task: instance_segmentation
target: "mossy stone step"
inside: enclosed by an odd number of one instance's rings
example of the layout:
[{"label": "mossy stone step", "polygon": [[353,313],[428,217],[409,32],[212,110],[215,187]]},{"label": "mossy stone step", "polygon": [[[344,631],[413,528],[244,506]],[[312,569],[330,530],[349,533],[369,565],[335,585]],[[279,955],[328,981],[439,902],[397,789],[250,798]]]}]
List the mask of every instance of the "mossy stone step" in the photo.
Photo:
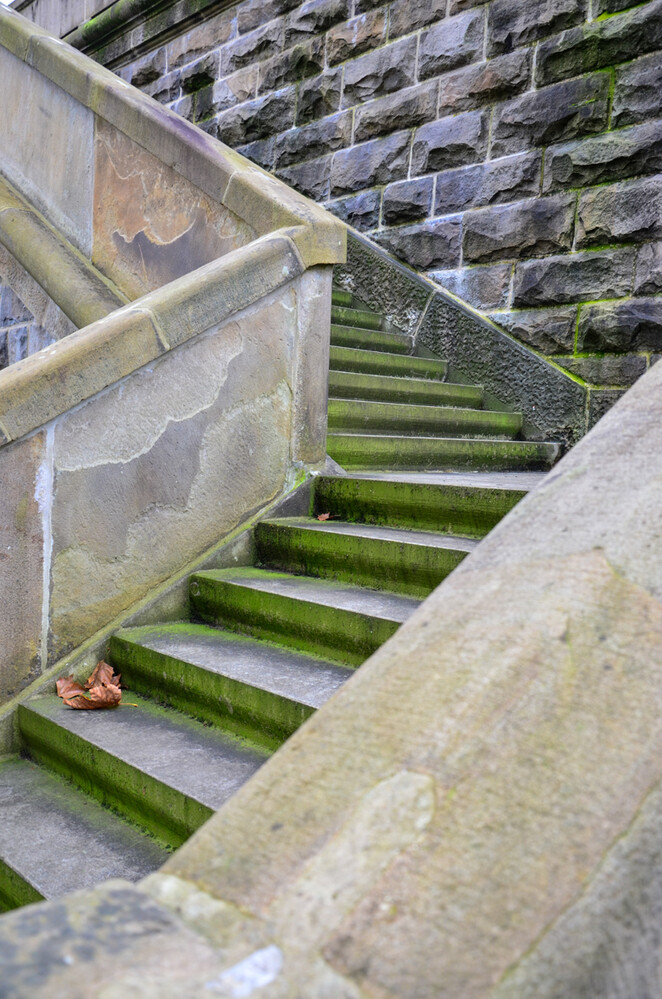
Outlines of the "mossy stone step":
[{"label": "mossy stone step", "polygon": [[331,314],[332,323],[354,327],[373,330],[383,330],[386,324],[383,316],[379,313],[363,308],[356,308],[336,305],[332,305]]},{"label": "mossy stone step", "polygon": [[400,436],[423,435],[427,437],[442,436],[454,436],[472,438],[487,436],[506,438],[515,437],[521,429],[522,419],[520,414],[450,406],[412,405],[398,403],[330,398],[328,405],[328,429],[332,432],[396,433]]},{"label": "mossy stone step", "polygon": [[201,571],[191,576],[190,591],[192,612],[202,620],[263,639],[278,642],[314,655],[320,655],[346,665],[357,666],[390,637],[419,604],[411,597],[341,584],[336,582],[252,568]]},{"label": "mossy stone step", "polygon": [[400,469],[452,471],[457,470],[480,470],[523,471],[550,468],[559,455],[559,445],[545,442],[512,441],[450,437],[418,437],[329,433],[327,439],[327,452],[338,464],[349,469]]},{"label": "mossy stone step", "polygon": [[249,739],[272,752],[339,688],[350,673],[346,668],[284,648],[204,625],[183,622],[123,629],[111,637],[109,659],[133,689],[155,696],[190,715]]},{"label": "mossy stone step", "polygon": [[349,347],[332,346],[330,350],[330,371],[355,372],[369,374],[433,380],[441,383],[447,376],[448,366],[444,361],[377,350],[367,350]]},{"label": "mossy stone step", "polygon": [[419,481],[396,477],[321,476],[315,479],[311,513],[315,515],[329,513],[343,521],[357,521],[363,524],[399,526],[473,538],[484,537],[526,494],[526,490],[487,486]]},{"label": "mossy stone step", "polygon": [[390,402],[399,402],[431,406],[461,406],[481,409],[483,403],[483,390],[479,387],[467,386],[413,377],[399,377],[332,370],[329,374],[329,395],[336,399],[354,399]]},{"label": "mossy stone step", "polygon": [[251,776],[267,758],[266,752],[226,734],[145,700],[130,691],[125,691],[122,705],[109,711],[78,711],[67,708],[57,696],[43,696],[21,704],[18,709],[18,725],[24,749],[34,760],[70,779],[100,803],[115,810],[147,830],[169,848],[180,845]]},{"label": "mossy stone step", "polygon": [[60,777],[29,761],[15,757],[0,762],[0,800],[2,804],[2,820],[0,824],[0,911],[92,887],[104,879],[117,878],[135,882],[156,870],[166,861],[168,854],[164,848]]},{"label": "mossy stone step", "polygon": [[365,329],[342,325],[331,324],[331,347],[342,347],[410,355],[413,349],[413,341],[411,337],[404,335]]},{"label": "mossy stone step", "polygon": [[339,288],[334,287],[332,290],[332,305],[348,308],[356,308],[361,309],[365,307],[353,293]]},{"label": "mossy stone step", "polygon": [[263,565],[309,576],[329,578],[377,589],[385,589],[424,598],[475,548],[476,541],[445,536],[430,532],[330,521],[322,522],[308,518],[284,518],[261,521],[256,526],[257,557]]}]

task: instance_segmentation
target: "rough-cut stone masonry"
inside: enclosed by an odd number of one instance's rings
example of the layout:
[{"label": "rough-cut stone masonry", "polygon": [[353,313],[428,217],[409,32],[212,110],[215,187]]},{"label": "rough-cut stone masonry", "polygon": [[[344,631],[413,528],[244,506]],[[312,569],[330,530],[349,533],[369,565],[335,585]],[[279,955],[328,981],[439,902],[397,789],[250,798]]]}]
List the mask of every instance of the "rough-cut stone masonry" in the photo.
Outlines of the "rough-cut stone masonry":
[{"label": "rough-cut stone masonry", "polygon": [[[492,316],[517,337],[594,384],[624,386],[637,379],[662,347],[662,0],[399,0],[246,0],[233,6],[198,5],[218,12],[172,38],[186,5],[176,4],[161,18],[172,40],[158,46],[158,29],[145,26],[97,51],[97,56],[127,79],[280,176],[420,270]],[[144,54],[127,62],[136,43]]]},{"label": "rough-cut stone masonry", "polygon": [[54,342],[55,338],[39,325],[32,314],[13,291],[7,285],[0,285],[0,369],[20,360]]}]

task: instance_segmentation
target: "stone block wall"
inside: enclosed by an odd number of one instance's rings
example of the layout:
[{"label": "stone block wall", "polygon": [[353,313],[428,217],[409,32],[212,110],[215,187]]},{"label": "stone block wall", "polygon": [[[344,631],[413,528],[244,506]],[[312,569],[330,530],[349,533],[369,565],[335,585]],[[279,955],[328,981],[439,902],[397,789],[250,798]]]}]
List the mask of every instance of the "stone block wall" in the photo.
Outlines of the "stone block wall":
[{"label": "stone block wall", "polygon": [[172,6],[166,43],[143,31],[138,59],[127,36],[98,49],[96,55],[125,78],[324,205],[407,262],[496,319],[515,336],[594,385],[626,386],[640,376],[662,347],[662,18],[662,0],[634,4],[629,0],[317,0],[243,0],[238,5],[206,4],[207,19],[176,34],[177,5]]}]

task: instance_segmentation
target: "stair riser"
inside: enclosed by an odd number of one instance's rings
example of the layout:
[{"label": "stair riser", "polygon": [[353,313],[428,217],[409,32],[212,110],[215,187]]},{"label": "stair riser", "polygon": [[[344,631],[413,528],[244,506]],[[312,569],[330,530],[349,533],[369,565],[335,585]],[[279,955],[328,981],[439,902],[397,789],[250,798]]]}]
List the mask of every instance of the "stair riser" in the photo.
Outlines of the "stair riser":
[{"label": "stair riser", "polygon": [[526,494],[513,490],[489,489],[363,479],[319,477],[315,482],[312,513],[316,515],[328,512],[338,519],[376,525],[388,525],[409,528],[434,530],[440,533],[476,538],[484,537]]},{"label": "stair riser", "polygon": [[331,371],[329,377],[329,395],[335,399],[348,399],[371,400],[388,403],[403,403],[411,405],[474,407],[480,410],[483,402],[481,390],[459,386],[455,386],[440,382],[431,384],[423,379],[409,378],[382,378],[357,374]]},{"label": "stair riser", "polygon": [[264,565],[286,571],[387,590],[424,598],[466,557],[466,552],[411,544],[400,544],[385,540],[368,539],[355,536],[303,530],[260,522],[255,529],[258,557]]},{"label": "stair riser", "polygon": [[341,289],[333,289],[332,294],[332,305],[346,308],[351,307],[359,307],[352,293],[340,290]]},{"label": "stair riser", "polygon": [[[482,410],[456,410],[439,407],[399,407],[392,413],[389,407],[374,403],[366,404],[330,399],[328,407],[328,428],[329,432],[408,435],[474,437],[488,436],[505,439],[515,437],[521,428],[521,420],[517,415],[494,413]],[[420,409],[430,409],[429,413],[422,414]]]},{"label": "stair riser", "polygon": [[329,607],[310,601],[292,599],[281,595],[213,580],[197,575],[191,579],[191,603],[194,614],[202,621],[330,659],[349,666],[358,666],[398,629],[399,623],[356,612]]},{"label": "stair riser", "polygon": [[472,441],[460,439],[438,440],[427,438],[410,438],[394,443],[392,439],[376,436],[371,438],[330,434],[327,439],[327,450],[332,459],[347,469],[364,470],[372,469],[414,471],[532,471],[550,468],[556,456],[556,449],[543,445],[538,447],[531,445],[526,449],[515,446],[520,442]]},{"label": "stair riser", "polygon": [[[35,761],[71,780],[100,803],[115,810],[147,830],[165,845],[171,847],[179,846],[214,813],[212,809],[151,777],[136,768],[21,705],[18,711],[19,728],[24,746]],[[115,710],[132,710],[128,706]]]},{"label": "stair riser", "polygon": [[443,382],[447,374],[447,366],[444,362],[400,354],[392,354],[376,350],[361,350],[335,346],[330,349],[330,371],[366,373],[388,376],[424,379]]},{"label": "stair riser", "polygon": [[332,324],[331,329],[331,345],[335,346],[376,351],[382,351],[404,355],[410,355],[412,348],[412,338],[376,331]]},{"label": "stair riser", "polygon": [[273,752],[314,712],[309,706],[212,672],[113,635],[110,644],[110,655],[112,663],[132,689],[153,697],[189,715],[222,728]]},{"label": "stair riser", "polygon": [[[37,891],[34,887],[9,866],[0,859],[0,913],[44,900],[43,895]],[[26,844],[26,849],[29,849],[29,844]]]},{"label": "stair riser", "polygon": [[375,330],[382,330],[385,324],[383,317],[379,314],[367,310],[335,305],[334,303],[331,312],[332,323],[361,328]]}]

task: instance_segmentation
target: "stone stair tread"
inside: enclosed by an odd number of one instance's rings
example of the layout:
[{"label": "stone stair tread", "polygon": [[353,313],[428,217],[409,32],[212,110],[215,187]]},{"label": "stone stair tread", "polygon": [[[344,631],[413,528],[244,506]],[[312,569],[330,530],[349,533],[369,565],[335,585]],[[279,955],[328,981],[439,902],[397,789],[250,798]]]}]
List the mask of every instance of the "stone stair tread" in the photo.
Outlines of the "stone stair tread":
[{"label": "stone stair tread", "polygon": [[489,489],[512,490],[519,492],[532,491],[541,483],[548,473],[544,471],[504,471],[463,471],[459,472],[433,471],[359,471],[353,472],[348,478],[379,482],[383,481],[387,482],[447,486],[474,487],[478,489]]},{"label": "stone stair tread", "polygon": [[30,761],[16,757],[0,762],[0,801],[2,805],[2,820],[0,824],[0,868],[3,862],[46,899],[93,886],[112,877],[136,881],[161,867],[169,853],[154,841],[64,780]]},{"label": "stone stair tread", "polygon": [[211,672],[236,680],[318,709],[345,681],[352,671],[345,667],[280,646],[204,625],[183,623],[150,625],[119,630],[117,637]]},{"label": "stone stair tread", "polygon": [[[329,372],[329,394],[332,399],[354,399],[375,400],[389,402],[388,395],[403,395],[405,402],[420,405],[462,405],[472,408],[481,408],[483,404],[483,390],[478,387],[407,375],[392,375],[334,369]],[[422,397],[428,397],[430,402],[424,402]]]},{"label": "stone stair tread", "polygon": [[327,435],[327,449],[331,458],[346,468],[377,468],[383,472],[406,467],[410,470],[421,471],[428,469],[436,471],[450,471],[471,468],[486,470],[510,471],[549,468],[559,456],[559,445],[548,442],[518,441],[488,437],[431,436],[420,434],[406,436],[383,433],[349,432],[332,432]]},{"label": "stone stair tread", "polygon": [[274,594],[294,600],[310,603],[322,603],[325,607],[354,612],[402,624],[421,603],[418,599],[389,592],[344,584],[335,581],[264,569],[244,568],[235,569],[211,570],[195,574],[196,576]]},{"label": "stone stair tread", "polygon": [[377,367],[382,371],[390,367],[402,371],[405,377],[418,378],[440,382],[446,377],[448,366],[445,361],[420,357],[411,354],[391,353],[385,350],[378,351],[354,347],[332,346],[330,352],[330,371],[351,371],[358,372]]},{"label": "stone stair tread", "polygon": [[388,435],[391,429],[398,428],[401,432],[395,436],[410,436],[412,432],[417,436],[473,436],[514,437],[521,429],[521,414],[488,410],[466,406],[417,404],[356,399],[336,399],[332,397],[329,401],[328,410],[329,429],[350,433],[354,432],[363,433],[379,432]]},{"label": "stone stair tread", "polygon": [[[130,691],[124,691],[124,704],[114,710],[82,711],[69,709],[56,695],[45,695],[26,702],[21,710],[31,712],[67,731],[97,749],[102,750],[152,778],[216,811],[267,759],[267,753],[248,746],[236,739],[169,709],[163,708]],[[137,707],[131,707],[127,702],[137,703]]]},{"label": "stone stair tread", "polygon": [[385,323],[383,315],[366,307],[357,308],[357,307],[332,304],[331,313],[332,321],[337,324],[348,325],[359,328],[381,330]]},{"label": "stone stair tread", "polygon": [[356,523],[337,520],[320,521],[306,517],[293,518],[271,518],[260,522],[265,525],[274,525],[282,527],[295,527],[299,529],[339,534],[352,535],[360,538],[387,541],[399,545],[413,545],[470,552],[474,550],[479,541],[474,539],[445,535],[430,531]]},{"label": "stone stair tread", "polygon": [[331,323],[331,347],[348,347],[352,349],[362,349],[410,356],[413,348],[413,339],[408,335],[382,331],[374,329]]}]

